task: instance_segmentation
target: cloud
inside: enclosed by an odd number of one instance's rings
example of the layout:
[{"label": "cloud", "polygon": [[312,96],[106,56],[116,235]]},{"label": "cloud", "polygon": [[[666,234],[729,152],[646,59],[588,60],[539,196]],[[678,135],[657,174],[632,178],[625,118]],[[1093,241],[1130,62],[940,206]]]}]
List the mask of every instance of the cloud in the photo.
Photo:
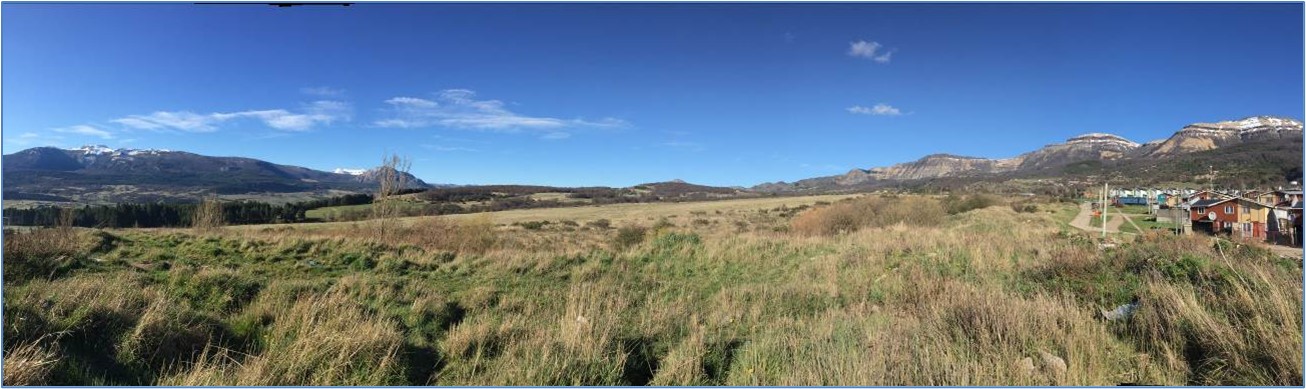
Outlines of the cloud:
[{"label": "cloud", "polygon": [[572,134],[565,132],[551,132],[542,136],[541,135],[541,139],[550,140],[558,140],[570,138]]},{"label": "cloud", "polygon": [[111,120],[113,122],[137,129],[152,130],[170,129],[188,132],[211,132],[217,130],[213,125],[217,120],[207,115],[196,114],[188,111],[170,112],[160,111],[147,115],[131,115],[127,117]]},{"label": "cloud", "polygon": [[878,63],[886,63],[890,62],[892,55],[896,49],[881,52],[880,49],[884,46],[877,42],[860,40],[855,42],[850,42],[850,47],[847,53],[849,56],[869,59]]},{"label": "cloud", "polygon": [[374,121],[374,125],[381,127],[404,128],[444,127],[451,128],[503,132],[519,132],[523,130],[546,131],[559,134],[558,129],[583,127],[594,128],[621,128],[630,126],[624,120],[613,118],[605,118],[594,121],[582,119],[563,119],[550,117],[521,115],[507,109],[501,100],[478,100],[475,92],[467,89],[448,89],[436,93],[433,100],[414,97],[395,97],[384,101],[390,106],[387,117]]},{"label": "cloud", "polygon": [[[94,136],[103,139],[113,139],[114,137],[110,132],[88,125],[76,125],[74,126],[54,129],[55,132]],[[23,134],[24,137],[31,133]]]},{"label": "cloud", "polygon": [[898,116],[902,114],[900,109],[881,103],[869,108],[861,106],[855,106],[847,108],[848,113],[861,114],[883,116]]},{"label": "cloud", "polygon": [[21,146],[30,146],[34,145],[43,146],[52,146],[59,147],[64,139],[64,136],[54,135],[45,135],[33,132],[25,132],[12,139],[6,139],[7,142],[10,141]]},{"label": "cloud", "polygon": [[658,145],[665,147],[687,151],[702,151],[706,149],[704,145],[700,143],[696,142],[682,141],[673,141],[669,142],[665,142]]},{"label": "cloud", "polygon": [[336,89],[324,86],[320,86],[316,87],[305,87],[300,89],[300,92],[307,95],[321,97],[339,97],[343,95],[345,91],[342,89]]},{"label": "cloud", "polygon": [[890,62],[891,56],[897,50],[891,50],[881,55],[874,57],[873,60],[878,63],[886,63]]},{"label": "cloud", "polygon": [[301,132],[310,130],[319,125],[328,125],[338,121],[349,121],[352,115],[352,107],[347,103],[339,101],[319,100],[303,105],[297,113],[283,109],[255,110],[221,113],[198,114],[188,111],[179,111],[175,112],[161,111],[145,115],[132,115],[110,121],[132,128],[146,130],[172,130],[195,133],[216,132],[219,124],[233,120],[246,119],[255,119],[276,130]]},{"label": "cloud", "polygon": [[462,152],[478,152],[479,150],[471,148],[451,146],[447,146],[426,144],[422,144],[421,147],[434,151],[445,152],[461,151]]}]

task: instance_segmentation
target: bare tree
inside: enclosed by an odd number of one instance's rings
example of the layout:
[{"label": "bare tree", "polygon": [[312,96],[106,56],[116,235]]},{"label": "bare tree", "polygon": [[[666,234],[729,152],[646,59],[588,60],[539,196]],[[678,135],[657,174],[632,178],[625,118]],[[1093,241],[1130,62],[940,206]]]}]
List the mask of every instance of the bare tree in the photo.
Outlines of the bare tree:
[{"label": "bare tree", "polygon": [[377,175],[379,187],[377,198],[382,199],[388,198],[399,194],[402,190],[406,189],[409,183],[409,176],[408,171],[411,167],[411,161],[406,157],[402,157],[398,155],[391,155],[383,158],[382,165],[378,168]]},{"label": "bare tree", "polygon": [[73,227],[74,227],[76,216],[76,209],[71,206],[60,209],[57,227],[53,246],[58,250],[64,252],[70,252],[74,251],[78,243],[78,239],[77,234]]},{"label": "bare tree", "polygon": [[198,231],[210,231],[225,225],[225,217],[223,210],[222,203],[215,197],[210,197],[203,200],[197,206],[192,221],[192,228]]},{"label": "bare tree", "polygon": [[378,184],[378,190],[373,199],[372,211],[378,231],[378,237],[383,237],[393,229],[395,223],[394,219],[400,216],[400,207],[396,198],[409,184],[409,176],[408,172],[411,167],[411,160],[406,157],[402,157],[396,154],[383,157],[381,166],[377,168],[376,177]]}]

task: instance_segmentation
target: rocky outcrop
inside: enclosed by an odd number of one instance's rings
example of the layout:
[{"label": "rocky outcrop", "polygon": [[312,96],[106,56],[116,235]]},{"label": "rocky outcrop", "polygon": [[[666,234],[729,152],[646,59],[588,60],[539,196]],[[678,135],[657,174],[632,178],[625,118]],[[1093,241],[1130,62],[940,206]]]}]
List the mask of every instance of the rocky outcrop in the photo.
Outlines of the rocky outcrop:
[{"label": "rocky outcrop", "polygon": [[1125,138],[1116,135],[1101,133],[1090,133],[1068,139],[1065,143],[1049,145],[1035,151],[1022,155],[1019,170],[1035,170],[1059,167],[1072,163],[1088,160],[1112,160],[1124,157],[1141,146]]},{"label": "rocky outcrop", "polygon": [[1146,156],[1159,157],[1183,153],[1210,150],[1249,142],[1286,139],[1291,137],[1302,138],[1303,124],[1297,120],[1264,116],[1257,116],[1235,121],[1226,121],[1214,123],[1197,123],[1186,126],[1147,152]]}]

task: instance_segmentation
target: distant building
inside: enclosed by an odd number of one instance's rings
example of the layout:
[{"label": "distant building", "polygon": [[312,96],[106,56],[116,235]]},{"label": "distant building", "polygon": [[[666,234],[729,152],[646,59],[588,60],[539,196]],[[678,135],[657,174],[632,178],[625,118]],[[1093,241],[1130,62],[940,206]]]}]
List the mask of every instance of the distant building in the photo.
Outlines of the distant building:
[{"label": "distant building", "polygon": [[1263,239],[1267,237],[1266,233],[1267,221],[1270,214],[1271,206],[1244,198],[1220,198],[1198,200],[1190,204],[1190,216],[1194,230],[1203,231],[1214,234],[1223,233],[1246,238]]}]

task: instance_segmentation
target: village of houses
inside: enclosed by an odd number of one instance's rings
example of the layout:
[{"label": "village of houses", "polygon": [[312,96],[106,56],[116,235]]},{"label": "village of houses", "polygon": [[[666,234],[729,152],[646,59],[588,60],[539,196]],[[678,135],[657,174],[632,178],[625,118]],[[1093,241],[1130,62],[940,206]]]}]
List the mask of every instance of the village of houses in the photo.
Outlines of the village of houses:
[{"label": "village of houses", "polygon": [[[1115,207],[1136,206],[1145,206],[1149,214],[1154,216],[1157,223],[1174,226],[1176,232],[1185,234],[1200,233],[1226,236],[1243,239],[1263,241],[1271,244],[1298,247],[1302,245],[1303,190],[1299,187],[1289,189],[1279,188],[1272,190],[1217,190],[1140,188],[1130,189],[1109,189],[1107,194],[1111,205]],[[1099,216],[1101,211],[1098,203],[1093,203],[1094,215]]]}]

